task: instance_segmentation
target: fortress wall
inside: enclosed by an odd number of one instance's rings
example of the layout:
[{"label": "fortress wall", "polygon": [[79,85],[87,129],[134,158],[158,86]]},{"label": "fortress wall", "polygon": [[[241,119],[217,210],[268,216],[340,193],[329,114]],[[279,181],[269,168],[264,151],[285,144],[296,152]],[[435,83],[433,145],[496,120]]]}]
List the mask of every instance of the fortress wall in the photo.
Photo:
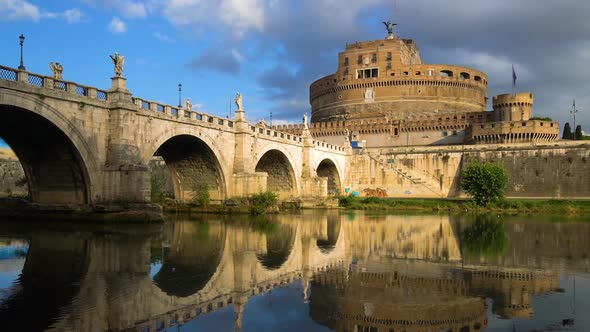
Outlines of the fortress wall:
[{"label": "fortress wall", "polygon": [[503,161],[509,176],[509,182],[506,192],[506,197],[584,198],[590,197],[590,145],[571,142],[557,142],[550,145],[515,144],[507,145],[476,145],[462,146],[383,149],[370,149],[358,150],[350,158],[345,187],[364,195],[366,189],[385,190],[389,197],[456,197],[462,195],[458,190],[459,175],[462,168],[471,160]]}]

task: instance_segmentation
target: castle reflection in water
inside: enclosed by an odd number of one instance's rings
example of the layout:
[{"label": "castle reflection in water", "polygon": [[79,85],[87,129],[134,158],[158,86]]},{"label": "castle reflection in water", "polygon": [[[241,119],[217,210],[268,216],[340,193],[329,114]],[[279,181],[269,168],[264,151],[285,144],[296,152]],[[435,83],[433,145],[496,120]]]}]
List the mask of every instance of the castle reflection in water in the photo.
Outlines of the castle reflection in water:
[{"label": "castle reflection in water", "polygon": [[[427,216],[376,216],[328,211],[307,211],[301,214],[270,216],[268,220],[215,216],[177,218],[161,226],[88,226],[73,232],[70,225],[56,225],[50,229],[36,228],[32,231],[22,224],[6,224],[0,236],[11,241],[28,242],[28,250],[19,267],[14,258],[0,261],[0,269],[23,269],[11,285],[0,285],[0,321],[27,331],[143,331],[176,330],[220,312],[231,313],[231,329],[248,330],[246,306],[259,296],[290,287],[301,292],[295,300],[309,308],[305,318],[319,328],[340,331],[484,331],[492,318],[531,320],[535,313],[534,296],[566,292],[560,286],[560,274],[590,273],[590,224],[516,221],[503,223],[493,218],[453,217],[441,215]],[[462,235],[475,231],[480,237],[474,242]]]}]

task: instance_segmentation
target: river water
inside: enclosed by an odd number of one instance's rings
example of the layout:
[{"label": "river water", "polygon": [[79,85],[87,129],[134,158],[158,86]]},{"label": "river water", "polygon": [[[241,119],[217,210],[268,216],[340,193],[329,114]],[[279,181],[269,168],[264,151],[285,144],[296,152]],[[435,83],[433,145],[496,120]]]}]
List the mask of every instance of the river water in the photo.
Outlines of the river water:
[{"label": "river water", "polygon": [[0,331],[377,331],[381,332],[400,331],[590,331],[590,218],[421,215],[377,215],[359,212],[327,211],[306,211],[261,218],[210,215],[184,216],[168,215],[166,223],[157,225],[118,224],[114,225],[2,221],[0,229]]}]

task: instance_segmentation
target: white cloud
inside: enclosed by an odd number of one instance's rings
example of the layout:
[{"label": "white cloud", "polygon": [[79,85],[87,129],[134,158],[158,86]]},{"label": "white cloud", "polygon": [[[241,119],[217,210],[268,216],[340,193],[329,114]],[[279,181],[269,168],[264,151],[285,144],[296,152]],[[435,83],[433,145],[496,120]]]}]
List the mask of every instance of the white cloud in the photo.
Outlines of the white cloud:
[{"label": "white cloud", "polygon": [[120,19],[118,17],[114,17],[109,24],[108,28],[112,33],[119,34],[126,32],[126,26],[124,22]]},{"label": "white cloud", "polygon": [[11,21],[24,20],[30,20],[37,22],[42,19],[54,19],[61,18],[65,19],[67,23],[76,23],[81,22],[84,16],[80,10],[76,8],[66,10],[62,13],[56,12],[47,12],[28,2],[23,0],[0,0],[0,21],[5,20]]},{"label": "white cloud", "polygon": [[137,1],[127,0],[81,0],[89,5],[94,6],[98,6],[104,8],[113,9],[120,15],[127,18],[145,18],[151,10],[155,10],[160,0]]},{"label": "white cloud", "polygon": [[37,22],[42,16],[41,12],[38,7],[26,1],[22,0],[0,0],[0,20],[16,21],[17,20],[31,20]]},{"label": "white cloud", "polygon": [[174,42],[174,39],[173,39],[169,36],[165,34],[159,32],[155,32],[153,35],[156,39],[162,42],[168,42],[166,43]]},{"label": "white cloud", "polygon": [[265,7],[261,0],[223,0],[218,8],[218,15],[222,22],[231,27],[232,27],[235,34],[240,35],[250,29],[262,31],[265,23]]},{"label": "white cloud", "polygon": [[79,9],[75,8],[74,9],[70,9],[63,12],[62,15],[66,21],[66,22],[71,24],[73,23],[77,23],[82,21],[84,17],[84,15]]},{"label": "white cloud", "polygon": [[147,10],[144,4],[143,3],[135,2],[130,2],[124,1],[119,4],[123,12],[123,15],[130,18],[145,18],[147,15]]},{"label": "white cloud", "polygon": [[221,23],[226,27],[231,29],[233,34],[237,36],[241,36],[246,32],[250,30],[255,30],[260,31],[264,28],[266,20],[265,17],[266,12],[265,3],[261,0],[225,0],[217,1],[195,0],[168,0],[163,5],[163,12],[167,19],[174,24],[181,25],[201,25],[204,23],[211,25]]},{"label": "white cloud", "polygon": [[246,59],[245,58],[241,53],[239,50],[234,48],[231,51],[232,56],[239,62],[241,63],[242,62]]}]

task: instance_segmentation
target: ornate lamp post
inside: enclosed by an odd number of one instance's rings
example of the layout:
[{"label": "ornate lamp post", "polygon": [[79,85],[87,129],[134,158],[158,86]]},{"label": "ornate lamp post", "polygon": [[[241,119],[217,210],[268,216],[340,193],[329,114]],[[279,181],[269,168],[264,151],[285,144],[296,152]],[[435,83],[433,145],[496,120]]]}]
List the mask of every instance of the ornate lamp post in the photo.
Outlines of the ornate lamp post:
[{"label": "ornate lamp post", "polygon": [[180,83],[178,84],[179,98],[178,107],[181,108],[182,106],[181,100],[182,84]]},{"label": "ornate lamp post", "polygon": [[20,43],[20,64],[18,68],[20,70],[26,70],[26,69],[23,62],[23,48],[25,37],[22,33],[19,37]]}]

